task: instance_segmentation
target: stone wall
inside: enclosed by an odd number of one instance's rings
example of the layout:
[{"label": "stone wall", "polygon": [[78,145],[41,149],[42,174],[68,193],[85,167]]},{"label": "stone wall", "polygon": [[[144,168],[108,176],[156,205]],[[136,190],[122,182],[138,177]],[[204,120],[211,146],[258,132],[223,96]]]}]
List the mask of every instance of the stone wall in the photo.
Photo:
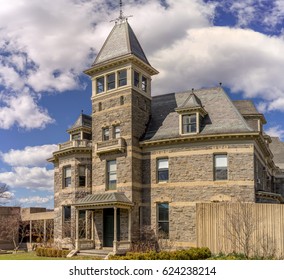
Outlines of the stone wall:
[{"label": "stone wall", "polygon": [[[174,242],[176,247],[186,247],[196,245],[196,218],[195,211],[196,203],[205,201],[209,202],[218,201],[238,201],[255,202],[254,177],[254,148],[253,143],[234,143],[225,145],[221,143],[202,145],[188,145],[188,147],[166,146],[162,148],[146,148],[143,160],[143,224],[149,226],[157,232],[157,203],[161,203],[165,202],[169,203],[169,216],[170,240]],[[228,180],[220,181],[214,181],[214,153],[226,153],[228,157]],[[157,158],[166,157],[169,159],[169,180],[166,182],[157,182]]]},{"label": "stone wall", "polygon": [[[55,242],[64,243],[65,241],[71,243],[67,240],[61,240],[64,239],[63,228],[63,206],[68,206],[73,204],[79,199],[91,193],[91,186],[92,182],[91,177],[91,154],[81,154],[75,152],[67,156],[62,156],[56,164],[55,162],[54,169],[54,217],[55,215],[54,222],[55,227],[54,230],[54,236]],[[71,187],[64,188],[63,182],[64,180],[64,166],[71,166]],[[79,187],[79,168],[80,164],[86,166],[86,187]],[[75,210],[73,206],[71,209],[71,219],[75,222]],[[74,240],[74,234],[72,231],[72,237]],[[74,228],[75,224],[71,226]]]}]

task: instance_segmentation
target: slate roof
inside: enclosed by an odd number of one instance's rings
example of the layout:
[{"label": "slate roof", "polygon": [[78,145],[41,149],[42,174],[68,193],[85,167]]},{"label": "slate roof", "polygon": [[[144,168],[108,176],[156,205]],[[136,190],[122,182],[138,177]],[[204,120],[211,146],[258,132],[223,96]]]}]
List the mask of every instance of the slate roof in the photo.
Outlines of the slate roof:
[{"label": "slate roof", "polygon": [[257,110],[253,102],[249,100],[234,100],[233,102],[236,107],[242,115],[253,115],[260,114]]},{"label": "slate roof", "polygon": [[283,142],[277,137],[271,137],[272,142],[269,145],[271,151],[274,157],[273,159],[275,164],[280,168],[284,170],[284,142]]},{"label": "slate roof", "polygon": [[[216,88],[213,88],[197,90],[194,93],[208,114],[204,119],[201,128],[200,135],[232,133],[252,132],[253,131],[248,125],[246,121],[225,92],[220,86]],[[172,93],[166,95],[154,96],[152,100],[152,115],[146,132],[142,140],[160,140],[180,137],[179,130],[179,113],[175,111],[176,108],[182,106],[191,94],[191,90],[186,92]]]},{"label": "slate roof", "polygon": [[80,115],[76,121],[69,130],[71,130],[81,127],[86,127],[91,128],[92,126],[92,120],[91,116],[84,114],[80,114]]},{"label": "slate roof", "polygon": [[128,22],[126,21],[122,22],[116,23],[96,58],[92,66],[108,61],[112,59],[120,57],[126,55],[133,54],[142,60],[149,65],[150,65],[138,40]]},{"label": "slate roof", "polygon": [[116,203],[132,205],[133,203],[126,197],[124,193],[116,192],[112,192],[114,193],[110,193],[92,194],[88,195],[81,199],[77,201],[76,205],[88,205],[92,204],[96,205],[111,204],[118,204]]}]

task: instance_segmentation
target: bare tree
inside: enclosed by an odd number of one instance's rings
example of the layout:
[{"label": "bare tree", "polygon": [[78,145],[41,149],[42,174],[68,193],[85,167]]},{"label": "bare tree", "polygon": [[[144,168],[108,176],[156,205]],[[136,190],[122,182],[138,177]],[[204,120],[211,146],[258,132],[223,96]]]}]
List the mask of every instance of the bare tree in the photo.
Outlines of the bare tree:
[{"label": "bare tree", "polygon": [[11,208],[10,212],[6,215],[1,215],[0,218],[0,239],[4,240],[12,244],[13,244],[14,250],[17,251],[21,245],[24,239],[28,234],[28,229],[25,223],[21,221],[21,217],[20,213],[19,208]]},{"label": "bare tree", "polygon": [[3,204],[7,203],[3,201],[10,199],[11,195],[9,192],[9,188],[8,185],[4,184],[0,184],[0,205]]},{"label": "bare tree", "polygon": [[[52,220],[46,220],[44,226],[44,221],[42,220],[34,220],[36,221],[32,221],[32,226],[31,233],[33,238],[36,238],[36,243],[40,243],[46,246],[50,246],[53,244],[54,234],[54,221]],[[45,226],[45,231],[44,229]]]},{"label": "bare tree", "polygon": [[253,205],[249,203],[236,203],[238,204],[228,205],[224,223],[225,231],[225,237],[229,239],[232,245],[232,249],[236,252],[240,252],[244,253],[246,257],[249,257],[253,249],[254,243],[253,239],[257,224],[254,216]]},{"label": "bare tree", "polygon": [[[87,223],[86,216],[79,216],[78,227],[78,229],[76,229],[76,223],[74,215],[73,217],[67,220],[63,221],[61,229],[61,234],[65,241],[72,246],[73,250],[76,246],[76,231],[78,231],[78,235],[79,239],[85,239],[89,236],[90,224],[87,228]],[[90,216],[88,216],[87,218],[89,222],[90,220]],[[59,247],[62,245],[61,243]]]}]

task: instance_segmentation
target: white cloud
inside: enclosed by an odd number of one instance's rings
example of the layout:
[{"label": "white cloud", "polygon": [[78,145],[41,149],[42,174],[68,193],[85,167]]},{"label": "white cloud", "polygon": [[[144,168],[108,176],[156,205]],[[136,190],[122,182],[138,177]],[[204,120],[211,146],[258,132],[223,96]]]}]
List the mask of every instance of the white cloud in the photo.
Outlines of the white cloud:
[{"label": "white cloud", "polygon": [[[217,86],[220,81],[226,86],[231,88],[233,92],[239,92],[244,91],[246,97],[261,97],[267,102],[272,102],[284,95],[284,81],[282,77],[282,70],[284,67],[284,41],[276,37],[269,37],[265,35],[251,30],[223,27],[204,27],[206,28],[189,29],[187,36],[177,41],[173,45],[158,51],[150,59],[151,63],[159,69],[160,73],[155,79],[153,89],[155,94],[160,94],[180,90],[210,86]],[[158,87],[159,91],[155,91]]]},{"label": "white cloud", "polygon": [[0,200],[0,205],[8,203],[15,197],[14,193],[13,193],[9,191],[5,192],[1,195]]},{"label": "white cloud", "polygon": [[1,157],[3,161],[11,166],[17,167],[40,166],[45,166],[47,163],[46,159],[52,157],[52,153],[58,149],[58,145],[45,145],[41,146],[35,146],[31,147],[29,146],[24,148],[24,150],[16,150],[12,149],[6,153],[1,153]]},{"label": "white cloud", "polygon": [[278,137],[283,139],[284,137],[284,130],[280,125],[276,125],[276,126],[271,127],[266,130],[265,132],[269,135],[273,137]]},{"label": "white cloud", "polygon": [[41,208],[43,204],[47,204],[53,201],[54,197],[52,195],[43,197],[39,196],[34,196],[17,199],[20,204],[24,204],[26,206],[27,204],[31,204],[35,207],[37,206],[41,206]]},{"label": "white cloud", "polygon": [[36,128],[43,128],[47,125],[54,122],[54,121],[48,114],[46,110],[38,106],[32,96],[27,93],[21,94],[15,96],[11,96],[2,98],[3,105],[0,109],[0,128],[4,129],[8,129],[15,125],[19,125],[18,126],[28,130]]},{"label": "white cloud", "polygon": [[[234,91],[244,91],[247,97],[260,97],[264,99],[269,109],[275,110],[280,108],[271,104],[283,96],[284,84],[282,77],[284,43],[281,37],[272,37],[250,30],[213,26],[213,20],[216,15],[216,5],[220,5],[220,1],[184,0],[167,0],[167,9],[157,0],[129,0],[124,3],[124,15],[135,15],[129,21],[142,45],[151,64],[161,72],[154,80],[153,88],[154,94],[158,94],[198,87],[217,85],[220,81]],[[92,63],[94,54],[98,52],[113,26],[109,21],[118,17],[118,2],[110,6],[110,1],[96,0],[57,0],[51,6],[48,0],[31,0],[27,1],[17,0],[0,0],[0,51],[5,54],[0,61],[0,83],[6,88],[1,93],[0,128],[8,129],[15,125],[25,129],[43,128],[53,121],[48,112],[39,106],[40,99],[36,96],[48,92],[63,92],[80,87],[79,75]],[[283,1],[275,0],[266,5],[268,0],[226,0],[221,3],[224,8],[230,10],[238,19],[238,26],[247,26],[254,22],[261,22],[265,25],[275,25],[269,18],[272,10],[277,24],[284,14]],[[27,94],[22,94],[23,89]]]},{"label": "white cloud", "polygon": [[13,171],[0,173],[0,182],[6,184],[12,188],[22,188],[40,190],[47,190],[51,191],[53,188],[53,182],[54,170],[47,170],[46,168],[36,167],[31,168],[25,167],[13,167],[12,170]]}]

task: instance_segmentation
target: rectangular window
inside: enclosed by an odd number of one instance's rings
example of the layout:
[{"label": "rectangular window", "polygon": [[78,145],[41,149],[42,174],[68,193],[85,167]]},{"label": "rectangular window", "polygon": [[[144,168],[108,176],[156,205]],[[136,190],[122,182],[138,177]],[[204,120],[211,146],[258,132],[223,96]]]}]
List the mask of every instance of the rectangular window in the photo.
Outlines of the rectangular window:
[{"label": "rectangular window", "polygon": [[63,171],[64,179],[63,186],[64,188],[71,187],[71,166],[68,166],[64,167]]},{"label": "rectangular window", "polygon": [[189,115],[183,115],[182,118],[182,134],[195,133],[197,132],[197,127],[196,114],[193,114]]},{"label": "rectangular window", "polygon": [[114,190],[116,189],[117,181],[117,169],[116,160],[110,160],[112,161],[107,161],[107,190]]},{"label": "rectangular window", "polygon": [[123,70],[121,71],[118,72],[119,87],[127,85],[127,70]]},{"label": "rectangular window", "polygon": [[168,181],[169,177],[169,170],[168,159],[166,158],[162,158],[164,159],[158,159],[157,162],[157,176],[158,182],[161,182]]},{"label": "rectangular window", "polygon": [[115,132],[113,134],[115,139],[121,138],[120,137],[121,133],[120,128],[120,126],[114,126],[113,132]]},{"label": "rectangular window", "polygon": [[158,214],[157,212],[158,226],[158,234],[159,238],[166,239],[170,238],[169,237],[169,204],[167,203],[158,203],[157,206]]},{"label": "rectangular window", "polygon": [[225,154],[221,155],[222,154],[218,155],[214,155],[214,179],[217,180],[227,180],[228,178],[227,165],[228,167],[227,159],[227,155]]},{"label": "rectangular window", "polygon": [[134,71],[134,86],[139,88],[140,80],[140,74],[138,72]]},{"label": "rectangular window", "polygon": [[101,93],[104,92],[105,88],[105,86],[104,77],[101,77],[96,79],[97,89],[97,93]]},{"label": "rectangular window", "polygon": [[107,76],[107,84],[108,88],[106,89],[110,90],[115,88],[115,73],[113,73]]},{"label": "rectangular window", "polygon": [[109,128],[103,128],[102,136],[102,140],[104,141],[108,141],[109,139]]},{"label": "rectangular window", "polygon": [[85,187],[86,185],[86,167],[84,166],[79,166],[79,187]]},{"label": "rectangular window", "polygon": [[142,90],[145,92],[147,92],[147,78],[143,76],[142,77]]},{"label": "rectangular window", "polygon": [[77,134],[72,134],[72,140],[81,140],[81,134],[79,133],[75,133]]},{"label": "rectangular window", "polygon": [[63,206],[63,237],[71,237],[71,206]]}]

